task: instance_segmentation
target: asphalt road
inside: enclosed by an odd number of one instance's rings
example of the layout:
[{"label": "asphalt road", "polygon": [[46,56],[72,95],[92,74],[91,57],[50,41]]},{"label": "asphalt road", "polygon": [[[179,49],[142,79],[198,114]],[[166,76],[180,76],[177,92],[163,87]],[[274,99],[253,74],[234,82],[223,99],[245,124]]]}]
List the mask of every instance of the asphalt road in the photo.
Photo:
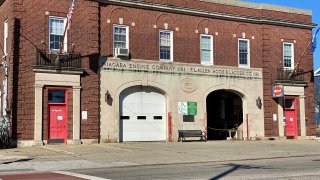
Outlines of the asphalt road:
[{"label": "asphalt road", "polygon": [[303,156],[299,157],[280,158],[234,161],[218,162],[196,163],[178,164],[137,166],[114,168],[88,169],[74,170],[71,172],[115,180],[119,179],[124,180],[134,180],[167,179],[229,179],[295,179],[299,180],[303,179],[310,180],[315,179],[320,179],[320,156]]},{"label": "asphalt road", "polygon": [[0,150],[0,179],[6,180],[17,179],[63,179],[67,180],[80,179],[110,179],[114,180],[119,179],[141,180],[146,179],[150,180],[157,179],[252,179],[320,179],[320,142],[317,140],[280,140],[276,141],[247,141],[249,142],[237,141],[198,142],[176,143],[161,143],[157,142],[131,143],[118,143],[83,145],[60,145],[37,147],[30,147],[14,149]]}]

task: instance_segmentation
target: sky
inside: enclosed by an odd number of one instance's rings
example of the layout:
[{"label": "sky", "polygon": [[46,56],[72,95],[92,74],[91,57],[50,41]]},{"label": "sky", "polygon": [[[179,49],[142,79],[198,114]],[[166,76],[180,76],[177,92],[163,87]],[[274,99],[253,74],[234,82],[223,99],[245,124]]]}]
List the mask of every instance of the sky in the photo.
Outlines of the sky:
[{"label": "sky", "polygon": [[[320,24],[320,0],[241,0],[243,1],[250,2],[261,3],[277,5],[290,7],[302,9],[312,10],[312,19],[313,23],[318,24]],[[317,48],[315,49],[314,56],[314,70],[318,70],[316,69],[320,68],[320,31],[317,36]],[[320,27],[320,25],[317,26],[317,27],[313,29],[313,31],[314,33],[316,29]]]}]

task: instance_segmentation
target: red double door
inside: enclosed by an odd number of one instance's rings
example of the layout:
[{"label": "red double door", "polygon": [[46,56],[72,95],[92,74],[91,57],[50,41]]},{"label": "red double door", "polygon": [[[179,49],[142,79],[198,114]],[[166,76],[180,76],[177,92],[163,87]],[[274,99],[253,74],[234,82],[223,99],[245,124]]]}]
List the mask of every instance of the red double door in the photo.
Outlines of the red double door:
[{"label": "red double door", "polygon": [[61,140],[63,139],[65,143],[66,141],[66,133],[67,127],[66,106],[64,105],[49,105],[50,117],[50,128],[49,139],[54,140]]},{"label": "red double door", "polygon": [[67,141],[67,103],[66,91],[60,90],[53,90],[49,91],[49,102],[48,106],[49,120],[49,135],[48,139],[49,139],[48,143],[66,143]]},{"label": "red double door", "polygon": [[285,102],[286,102],[285,111],[286,126],[285,131],[286,129],[286,136],[288,137],[292,137],[296,139],[297,139],[298,136],[297,125],[296,100],[294,99],[286,99]]}]

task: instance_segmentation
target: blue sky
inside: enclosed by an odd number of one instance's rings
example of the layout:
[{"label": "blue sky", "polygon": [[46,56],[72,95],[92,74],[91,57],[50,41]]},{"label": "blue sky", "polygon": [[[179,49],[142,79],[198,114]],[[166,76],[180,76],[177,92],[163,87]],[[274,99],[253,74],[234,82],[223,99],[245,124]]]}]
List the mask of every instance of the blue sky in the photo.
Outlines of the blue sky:
[{"label": "blue sky", "polygon": [[[313,23],[320,24],[320,1],[318,0],[241,0],[243,1],[260,3],[271,4],[277,5],[290,7],[302,9],[312,10],[312,19]],[[320,31],[317,36],[317,47],[314,53],[314,68],[315,70],[319,68],[320,68]],[[315,31],[316,28],[315,27],[313,31]]]}]

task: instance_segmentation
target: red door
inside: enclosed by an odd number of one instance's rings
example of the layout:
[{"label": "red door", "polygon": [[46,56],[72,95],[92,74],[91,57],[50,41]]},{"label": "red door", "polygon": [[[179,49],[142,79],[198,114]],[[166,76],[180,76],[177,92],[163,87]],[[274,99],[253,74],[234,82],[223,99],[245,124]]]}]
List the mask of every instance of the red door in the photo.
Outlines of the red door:
[{"label": "red door", "polygon": [[285,102],[285,108],[286,126],[286,136],[288,137],[292,137],[296,139],[297,139],[298,135],[297,130],[297,121],[296,104],[296,100],[294,99],[286,99]]},{"label": "red door", "polygon": [[67,106],[65,94],[66,94],[64,90],[52,90],[50,91],[49,92],[49,105],[48,103],[49,111],[49,139],[48,143],[66,143],[67,141]]}]

